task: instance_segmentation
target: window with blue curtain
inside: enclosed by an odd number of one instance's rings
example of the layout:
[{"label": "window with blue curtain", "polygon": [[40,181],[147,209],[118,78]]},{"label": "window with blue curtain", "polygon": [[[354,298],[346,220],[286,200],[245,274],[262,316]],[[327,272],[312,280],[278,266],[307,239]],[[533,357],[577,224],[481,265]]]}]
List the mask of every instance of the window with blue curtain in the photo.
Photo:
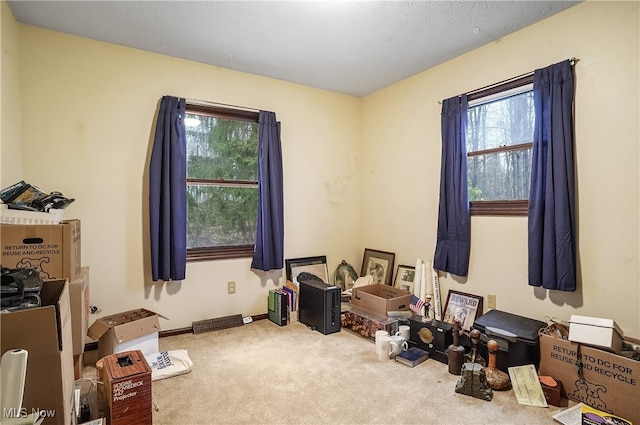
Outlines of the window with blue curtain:
[{"label": "window with blue curtain", "polygon": [[[186,113],[193,113],[193,106],[187,106],[185,99],[163,96],[159,109],[150,165],[150,235],[152,280],[184,280],[187,259],[235,258],[243,256],[253,257],[251,267],[265,271],[283,268],[283,187],[280,125],[273,112],[259,111],[252,120],[246,111],[222,113],[222,121],[215,121],[221,116],[204,111],[203,116],[208,126],[206,130],[184,130],[188,126],[194,126],[199,119]],[[225,119],[233,116],[255,122],[255,127]],[[217,245],[191,247],[197,241],[205,240],[204,245]],[[247,250],[232,244],[228,241],[239,241]],[[228,154],[229,149],[238,155]],[[198,139],[194,145],[191,138]]]},{"label": "window with blue curtain", "polygon": [[[526,202],[517,199],[494,201],[483,204],[483,214],[500,215],[519,214],[526,210],[528,214],[529,285],[565,291],[575,291],[576,285],[575,185],[573,141],[573,111],[574,81],[572,60],[566,60],[515,79],[464,95],[445,100],[442,106],[442,155],[437,240],[434,258],[434,268],[461,276],[467,276],[470,251],[470,211],[469,192],[474,190],[474,196],[478,198],[476,182],[468,176],[467,147],[465,141],[469,136],[467,122],[468,99],[482,94],[491,96],[503,90],[511,90],[532,81],[533,101],[533,141],[520,140],[515,147],[501,146],[482,151],[481,155],[501,154],[516,155],[519,161],[530,150],[531,163],[524,164],[527,168],[508,168],[517,178],[528,178],[530,164],[530,186]],[[510,162],[503,161],[502,166]],[[518,194],[524,190],[515,190]]]}]

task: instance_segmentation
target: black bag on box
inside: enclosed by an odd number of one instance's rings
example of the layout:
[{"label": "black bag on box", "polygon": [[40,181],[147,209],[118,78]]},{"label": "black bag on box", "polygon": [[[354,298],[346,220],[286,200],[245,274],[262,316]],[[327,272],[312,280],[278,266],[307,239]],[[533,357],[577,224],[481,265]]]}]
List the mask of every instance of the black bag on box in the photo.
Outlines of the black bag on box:
[{"label": "black bag on box", "polygon": [[544,322],[493,309],[475,320],[473,327],[481,332],[481,338],[479,346],[479,352],[484,359],[488,359],[487,342],[492,339],[499,343],[499,350],[496,354],[496,363],[497,368],[507,373],[509,367],[519,366],[531,364],[538,370],[540,359],[539,336],[538,332],[548,325]]},{"label": "black bag on box", "polygon": [[12,269],[1,267],[1,287],[0,291],[2,312],[6,312],[41,306],[41,302],[40,293],[42,288],[43,282],[38,272],[32,268],[20,268]]}]

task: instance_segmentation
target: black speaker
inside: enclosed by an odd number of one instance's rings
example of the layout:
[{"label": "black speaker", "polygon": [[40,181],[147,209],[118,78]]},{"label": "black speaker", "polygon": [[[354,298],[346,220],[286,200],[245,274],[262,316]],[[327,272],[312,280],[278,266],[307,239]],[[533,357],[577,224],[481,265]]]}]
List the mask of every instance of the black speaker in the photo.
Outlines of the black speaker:
[{"label": "black speaker", "polygon": [[325,283],[316,279],[302,280],[298,277],[300,288],[298,312],[298,320],[312,329],[314,329],[325,335],[341,331],[341,293],[340,288]]},{"label": "black speaker", "polygon": [[423,316],[415,315],[409,318],[410,334],[410,341],[415,345],[429,352],[431,358],[446,364],[448,363],[448,358],[446,352],[447,348],[453,343],[453,325],[448,323],[432,319],[424,318]]}]

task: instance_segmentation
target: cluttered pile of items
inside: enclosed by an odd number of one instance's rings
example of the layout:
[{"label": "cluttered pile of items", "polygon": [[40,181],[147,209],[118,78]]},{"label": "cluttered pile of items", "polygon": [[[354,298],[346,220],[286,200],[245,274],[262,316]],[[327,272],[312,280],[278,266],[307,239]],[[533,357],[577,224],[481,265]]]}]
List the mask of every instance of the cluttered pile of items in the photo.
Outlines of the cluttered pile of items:
[{"label": "cluttered pile of items", "polygon": [[[345,329],[375,343],[378,360],[393,360],[413,368],[429,358],[447,365],[449,373],[460,377],[454,392],[489,401],[493,399],[493,391],[513,391],[519,405],[569,407],[569,399],[578,403],[560,412],[555,419],[566,424],[612,423],[618,425],[640,423],[640,394],[637,378],[640,373],[640,341],[623,337],[623,332],[613,320],[573,315],[569,321],[547,318],[546,322],[494,309],[483,312],[483,297],[451,290],[447,294],[445,307],[441,306],[437,271],[418,258],[416,267],[399,266],[398,275],[403,267],[408,270],[407,276],[396,278],[396,283],[406,281],[408,286],[374,283],[372,276],[363,272],[360,277],[344,260],[335,273],[335,285],[329,284],[324,256],[290,260],[292,267],[288,268],[286,290],[274,290],[282,293],[281,318],[294,312],[298,321],[325,335]],[[304,263],[296,275],[297,262]]]},{"label": "cluttered pile of items", "polygon": [[[74,201],[58,192],[47,192],[22,181],[0,191],[1,208],[1,310],[0,345],[3,353],[18,349],[27,354],[25,379],[21,410],[54,413],[45,423],[65,425],[72,423],[86,423],[106,417],[112,425],[152,422],[152,404],[151,381],[191,372],[192,363],[185,349],[160,352],[158,344],[159,319],[156,313],[141,308],[98,318],[89,328],[89,267],[81,265],[81,224],[79,219],[62,218],[62,211]],[[86,336],[98,341],[97,377],[89,378],[83,376],[85,343]],[[0,413],[0,423],[14,412],[8,410]]]},{"label": "cluttered pile of items", "polygon": [[20,181],[0,191],[0,218],[2,223],[7,224],[56,224],[62,221],[63,211],[67,207],[74,202],[74,198],[68,198],[58,191],[46,192],[38,187],[24,181]]}]

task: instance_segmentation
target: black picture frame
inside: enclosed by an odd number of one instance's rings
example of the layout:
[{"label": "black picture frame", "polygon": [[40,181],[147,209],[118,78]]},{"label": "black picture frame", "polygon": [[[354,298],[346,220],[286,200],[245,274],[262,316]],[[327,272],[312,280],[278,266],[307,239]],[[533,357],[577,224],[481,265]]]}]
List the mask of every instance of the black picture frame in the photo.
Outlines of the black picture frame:
[{"label": "black picture frame", "polygon": [[325,283],[329,283],[329,276],[326,256],[321,256],[305,257],[289,259],[285,259],[285,267],[287,280],[288,280],[298,285],[297,276],[302,272],[307,272],[315,275],[322,279]]},{"label": "black picture frame", "polygon": [[403,265],[398,265],[396,274],[393,286],[399,289],[403,289],[408,291],[414,293],[415,270],[415,266]]},{"label": "black picture frame", "polygon": [[395,257],[395,253],[365,248],[364,253],[361,271],[361,276],[371,275],[374,277],[373,284],[380,284],[391,285]]},{"label": "black picture frame", "polygon": [[453,290],[449,290],[447,296],[443,317],[443,321],[452,324],[456,318],[463,318],[461,325],[461,329],[468,331],[470,330],[475,320],[483,314],[483,297],[476,295]]}]

